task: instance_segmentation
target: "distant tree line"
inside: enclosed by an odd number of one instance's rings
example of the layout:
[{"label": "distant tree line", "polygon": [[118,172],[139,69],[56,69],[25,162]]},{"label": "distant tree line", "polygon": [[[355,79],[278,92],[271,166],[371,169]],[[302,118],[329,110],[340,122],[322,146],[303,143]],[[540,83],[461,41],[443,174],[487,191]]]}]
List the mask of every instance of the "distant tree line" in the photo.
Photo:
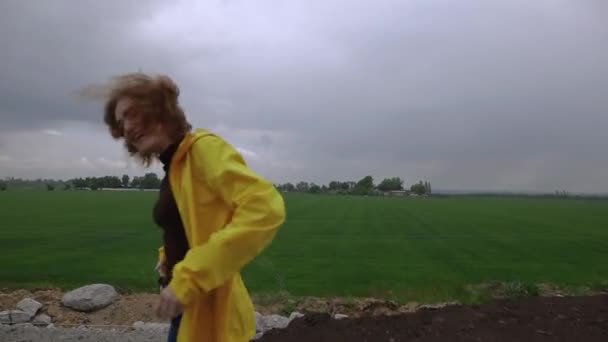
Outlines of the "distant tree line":
[{"label": "distant tree line", "polygon": [[430,195],[432,192],[431,183],[427,181],[420,181],[410,186],[408,191],[404,191],[404,181],[399,177],[386,178],[376,185],[372,176],[368,175],[356,182],[352,181],[332,181],[327,185],[319,185],[315,183],[310,183],[303,181],[294,184],[289,182],[275,185],[278,189],[284,192],[291,192],[310,193],[314,194],[321,193],[359,195],[382,195],[387,192],[395,192],[412,193],[418,195]]},{"label": "distant tree line", "polygon": [[44,179],[26,180],[18,178],[7,178],[4,180],[0,180],[0,191],[5,191],[11,186],[18,188],[22,188],[45,189],[49,191],[54,191],[55,189],[70,190],[74,189],[79,190],[85,189],[96,190],[107,188],[112,189],[124,188],[147,189],[160,189],[161,180],[157,174],[151,172],[141,176],[136,176],[132,178],[126,174],[121,177],[115,176],[91,177],[82,178],[82,177],[65,180]]},{"label": "distant tree line", "polygon": [[113,176],[78,178],[73,179],[69,181],[75,189],[79,189],[88,188],[92,190],[96,190],[104,188],[125,188],[148,189],[160,189],[161,180],[156,173],[151,172],[146,174],[143,176],[136,176],[131,179],[128,175],[124,175],[121,177]]},{"label": "distant tree line", "polygon": [[[411,193],[419,195],[432,194],[430,182],[420,181],[410,186],[409,190],[404,190],[404,181],[399,177],[386,178],[376,185],[372,176],[368,175],[357,181],[339,181],[335,180],[326,185],[321,185],[302,181],[295,183],[276,184],[276,188],[284,192],[295,192],[317,194],[331,194],[370,195],[382,195],[387,192],[394,192]],[[26,186],[38,188],[46,188],[49,192],[56,189],[67,190],[75,190],[88,189],[92,190],[107,189],[160,189],[161,180],[156,173],[151,172],[140,176],[136,176],[132,178],[128,175],[95,177],[75,178],[64,181],[60,181],[49,179],[23,180],[23,179],[8,178],[4,181],[0,181],[0,191],[4,191],[11,185],[22,187]]]},{"label": "distant tree line", "polygon": [[0,191],[5,191],[13,187],[17,188],[40,189],[44,189],[55,190],[53,189],[58,186],[62,186],[66,183],[60,180],[46,179],[38,178],[40,179],[25,179],[10,177],[8,177],[3,180],[0,180]]}]

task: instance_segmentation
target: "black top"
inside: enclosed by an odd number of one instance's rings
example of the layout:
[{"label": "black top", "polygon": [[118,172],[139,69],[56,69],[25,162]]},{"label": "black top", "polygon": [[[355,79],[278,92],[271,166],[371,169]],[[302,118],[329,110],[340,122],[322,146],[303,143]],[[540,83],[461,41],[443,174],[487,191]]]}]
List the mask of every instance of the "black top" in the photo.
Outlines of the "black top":
[{"label": "black top", "polygon": [[189,247],[182,221],[168,178],[169,171],[172,158],[180,142],[177,142],[168,147],[160,156],[159,158],[162,163],[165,174],[161,182],[159,196],[153,210],[153,216],[154,220],[163,230],[163,235],[166,263],[166,267],[164,270],[166,274],[165,278],[160,280],[161,285],[166,285],[170,282],[173,268],[180,261],[185,257]]}]

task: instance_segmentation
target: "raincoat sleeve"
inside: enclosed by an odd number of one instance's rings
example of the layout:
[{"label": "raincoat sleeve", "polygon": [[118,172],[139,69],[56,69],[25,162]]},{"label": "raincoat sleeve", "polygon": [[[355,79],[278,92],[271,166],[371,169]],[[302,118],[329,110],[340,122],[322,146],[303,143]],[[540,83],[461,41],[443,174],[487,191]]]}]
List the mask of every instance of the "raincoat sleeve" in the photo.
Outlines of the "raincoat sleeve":
[{"label": "raincoat sleeve", "polygon": [[230,145],[218,136],[210,135],[198,139],[192,146],[193,166],[207,185],[227,203],[235,208],[229,224],[212,234],[207,243],[191,248],[183,260],[175,266],[170,286],[182,304],[187,306],[195,296],[203,295],[225,283],[268,246],[285,219],[285,210],[283,198],[273,184],[255,174],[245,163],[241,155]]}]

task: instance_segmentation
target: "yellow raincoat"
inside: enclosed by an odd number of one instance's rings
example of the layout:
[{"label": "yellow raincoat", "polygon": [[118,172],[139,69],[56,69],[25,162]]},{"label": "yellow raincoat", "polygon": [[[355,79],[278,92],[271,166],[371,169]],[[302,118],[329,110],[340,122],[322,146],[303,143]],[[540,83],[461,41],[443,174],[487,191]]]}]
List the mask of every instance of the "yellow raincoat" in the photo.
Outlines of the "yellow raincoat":
[{"label": "yellow raincoat", "polygon": [[[169,285],[185,307],[178,334],[178,342],[234,342],[249,341],[255,336],[255,314],[254,307],[240,274],[241,269],[259,254],[272,240],[285,219],[285,209],[282,197],[272,184],[259,176],[248,167],[240,154],[220,137],[208,131],[199,129],[187,135],[180,144],[171,162],[169,180],[184,226],[190,248],[185,258],[174,267],[173,278]],[[159,258],[165,258],[162,246],[159,250]]]}]

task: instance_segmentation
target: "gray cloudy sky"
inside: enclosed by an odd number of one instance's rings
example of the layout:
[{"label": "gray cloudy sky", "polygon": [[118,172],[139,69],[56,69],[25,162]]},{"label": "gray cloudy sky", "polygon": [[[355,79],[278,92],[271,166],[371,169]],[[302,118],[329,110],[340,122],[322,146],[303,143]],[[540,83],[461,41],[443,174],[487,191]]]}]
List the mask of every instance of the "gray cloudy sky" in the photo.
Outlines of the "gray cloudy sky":
[{"label": "gray cloudy sky", "polygon": [[126,156],[120,143],[111,139],[102,123],[101,105],[79,102],[72,93],[83,85],[106,81],[111,75],[138,70],[171,74],[182,90],[181,99],[193,125],[218,132],[240,149],[253,168],[274,182],[357,180],[370,173],[378,181],[385,177],[400,176],[409,184],[420,179],[432,181],[434,189],[461,189],[608,192],[608,7],[603,0],[442,0],[370,0],[278,1],[274,0],[174,1],[130,1],[35,1],[5,0],[0,3],[0,176],[59,178],[145,172]]}]

